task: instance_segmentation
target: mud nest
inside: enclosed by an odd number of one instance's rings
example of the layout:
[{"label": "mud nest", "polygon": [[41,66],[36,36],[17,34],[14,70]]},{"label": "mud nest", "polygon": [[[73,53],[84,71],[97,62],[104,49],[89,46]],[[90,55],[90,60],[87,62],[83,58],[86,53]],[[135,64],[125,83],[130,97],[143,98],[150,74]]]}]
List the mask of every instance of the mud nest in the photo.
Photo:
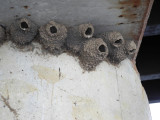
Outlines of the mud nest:
[{"label": "mud nest", "polygon": [[84,68],[86,70],[91,71],[89,70],[94,70],[99,63],[106,59],[106,58],[108,54],[108,48],[106,43],[100,38],[93,38],[85,42],[82,49],[80,53],[80,61],[82,68]]},{"label": "mud nest", "polygon": [[22,19],[18,19],[13,22],[10,27],[10,39],[17,44],[22,45],[26,45],[32,42],[37,34],[37,25],[29,19],[25,18],[20,18]]},{"label": "mud nest", "polygon": [[78,55],[82,47],[84,42],[88,40],[90,37],[91,39],[94,33],[94,28],[92,24],[81,24],[81,25],[68,28],[68,36],[66,41],[67,47],[68,50],[74,54],[77,54]]},{"label": "mud nest", "polygon": [[124,49],[125,45],[125,41],[121,34],[118,32],[108,32],[110,33],[105,33],[99,36],[105,41],[105,42],[108,46],[109,52],[107,57],[106,60],[113,64],[118,64],[127,57],[125,51],[125,47]]},{"label": "mud nest", "polygon": [[132,40],[127,40],[126,43],[125,48],[127,57],[130,59],[131,59],[135,56],[134,55],[136,52],[137,47],[134,41]]},{"label": "mud nest", "polygon": [[85,70],[90,71],[94,70],[98,64],[102,62],[102,61],[106,61],[114,65],[117,65],[122,61],[127,58],[132,59],[136,51],[137,48],[135,42],[132,40],[124,40],[123,36],[119,32],[113,31],[114,32],[109,32],[97,35],[94,35],[94,28],[92,24],[83,24],[75,26],[69,27],[59,23],[54,22],[56,21],[51,21],[44,25],[39,28],[39,31],[37,25],[29,19],[25,18],[19,18],[21,19],[16,19],[10,26],[8,31],[8,27],[7,29],[7,33],[5,27],[4,28],[1,24],[0,27],[0,44],[1,44],[5,41],[6,37],[6,32],[8,36],[8,32],[10,40],[20,46],[29,45],[35,38],[41,45],[42,43],[43,49],[41,50],[45,50],[44,49],[50,53],[57,56],[65,52],[69,53],[72,55],[79,57],[81,67]]},{"label": "mud nest", "polygon": [[62,53],[63,51],[64,53],[65,47],[65,40],[67,36],[67,30],[65,26],[61,24],[59,24],[53,21],[50,21],[49,23],[41,27],[40,26],[39,33],[40,43],[42,44],[45,49],[46,49],[51,53],[55,55],[58,55]]}]

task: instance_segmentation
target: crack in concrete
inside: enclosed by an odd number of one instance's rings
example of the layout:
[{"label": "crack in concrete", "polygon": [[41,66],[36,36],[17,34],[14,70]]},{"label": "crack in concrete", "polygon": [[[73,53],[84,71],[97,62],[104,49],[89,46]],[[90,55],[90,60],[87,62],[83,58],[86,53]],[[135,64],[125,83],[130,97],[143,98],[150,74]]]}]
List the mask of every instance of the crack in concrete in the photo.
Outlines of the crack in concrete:
[{"label": "crack in concrete", "polygon": [[9,97],[8,95],[8,98],[5,98],[5,97],[1,95],[1,97],[4,103],[15,116],[17,119],[18,120],[17,116],[18,118],[18,115],[16,109],[15,109],[11,107],[9,101],[8,103]]}]

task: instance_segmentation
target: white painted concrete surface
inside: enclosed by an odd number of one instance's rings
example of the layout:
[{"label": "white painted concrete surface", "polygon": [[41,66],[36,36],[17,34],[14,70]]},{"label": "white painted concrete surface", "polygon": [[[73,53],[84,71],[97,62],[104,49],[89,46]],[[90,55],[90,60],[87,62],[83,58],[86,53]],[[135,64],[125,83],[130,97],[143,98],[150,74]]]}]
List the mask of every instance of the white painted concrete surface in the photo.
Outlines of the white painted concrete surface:
[{"label": "white painted concrete surface", "polygon": [[0,120],[151,120],[149,106],[145,91],[144,90],[141,85],[139,75],[136,71],[131,61],[125,60],[117,67],[107,63],[108,62],[103,62],[97,67],[95,71],[91,72],[86,72],[80,67],[78,62],[78,58],[73,57],[66,54],[63,54],[57,57],[52,55],[46,54],[42,54],[39,44],[34,43],[34,47],[33,51],[24,52],[13,47],[12,43],[8,42],[0,47]]}]

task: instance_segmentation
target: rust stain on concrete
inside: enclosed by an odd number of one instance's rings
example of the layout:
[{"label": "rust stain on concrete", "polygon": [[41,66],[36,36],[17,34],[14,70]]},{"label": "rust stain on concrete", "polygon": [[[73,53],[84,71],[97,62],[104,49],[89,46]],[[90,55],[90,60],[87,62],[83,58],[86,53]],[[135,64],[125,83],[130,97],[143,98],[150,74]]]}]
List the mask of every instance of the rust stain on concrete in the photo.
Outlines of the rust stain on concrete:
[{"label": "rust stain on concrete", "polygon": [[104,120],[104,119],[101,114],[102,113],[99,108],[95,101],[92,100],[88,98],[86,98],[75,96],[71,96],[73,97],[70,97],[73,103],[72,110],[72,115],[74,119],[75,120]]},{"label": "rust stain on concrete", "polygon": [[57,82],[64,77],[63,76],[60,72],[59,74],[59,71],[56,71],[50,68],[38,65],[35,65],[31,67],[38,73],[38,77],[43,80],[45,80],[49,83],[51,84],[55,84]]}]

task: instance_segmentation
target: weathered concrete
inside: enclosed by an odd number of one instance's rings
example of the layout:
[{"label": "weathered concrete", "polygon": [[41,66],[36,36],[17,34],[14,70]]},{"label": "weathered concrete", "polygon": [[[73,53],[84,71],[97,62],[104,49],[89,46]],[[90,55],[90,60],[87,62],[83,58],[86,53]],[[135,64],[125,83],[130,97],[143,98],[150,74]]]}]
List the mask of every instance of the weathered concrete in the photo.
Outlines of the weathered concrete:
[{"label": "weathered concrete", "polygon": [[121,62],[121,64],[117,67],[114,66],[105,62],[100,63],[96,68],[96,70],[91,72],[84,72],[80,66],[76,57],[73,57],[66,54],[62,54],[58,57],[48,54],[43,54],[39,45],[40,44],[33,43],[33,51],[23,51],[16,48],[11,47],[13,43],[9,42],[5,42],[0,48],[0,112],[1,120],[70,120],[141,120],[151,120],[148,102],[145,91],[141,85],[139,75],[134,67],[133,63],[127,59]]}]

